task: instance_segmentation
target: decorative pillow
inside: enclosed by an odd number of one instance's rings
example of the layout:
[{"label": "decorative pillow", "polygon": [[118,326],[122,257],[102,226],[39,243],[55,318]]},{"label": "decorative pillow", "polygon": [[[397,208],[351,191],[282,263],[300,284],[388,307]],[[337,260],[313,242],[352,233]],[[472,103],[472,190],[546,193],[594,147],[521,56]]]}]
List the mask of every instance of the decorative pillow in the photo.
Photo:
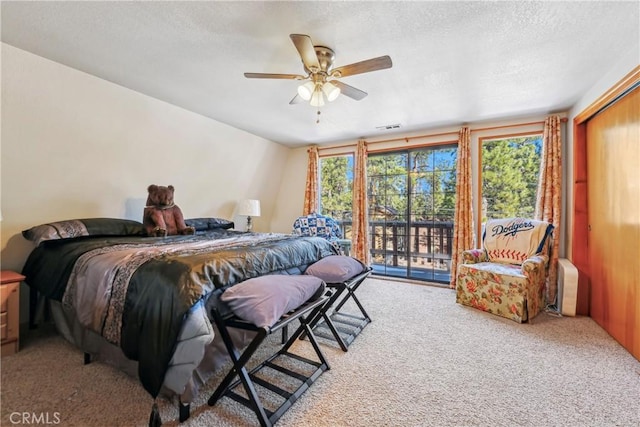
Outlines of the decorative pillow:
[{"label": "decorative pillow", "polygon": [[309,266],[305,272],[306,275],[311,275],[319,278],[328,283],[341,283],[365,271],[366,266],[353,257],[341,255],[332,255],[323,258]]},{"label": "decorative pillow", "polygon": [[292,233],[297,235],[322,237],[329,240],[332,239],[342,239],[342,232],[336,220],[330,217],[314,213],[309,214],[309,215],[297,218],[294,223]]},{"label": "decorative pillow", "polygon": [[194,227],[198,231],[204,231],[214,229],[229,229],[234,228],[234,222],[225,219],[212,217],[213,218],[197,218],[185,219],[186,225]]},{"label": "decorative pillow", "polygon": [[231,287],[222,293],[220,300],[226,303],[235,315],[260,327],[271,327],[285,314],[297,308],[310,299],[317,299],[324,291],[325,286],[323,281],[316,277],[300,275],[266,275],[244,281]]},{"label": "decorative pillow", "polygon": [[87,219],[78,219],[61,221],[38,225],[22,232],[24,237],[38,245],[44,241],[51,240],[73,238],[83,236],[97,236],[101,235],[108,236],[144,235],[144,229],[142,223],[132,220],[109,218],[89,218]]},{"label": "decorative pillow", "polygon": [[547,222],[523,218],[509,218],[505,219],[488,220],[485,226],[485,230],[483,238],[484,249],[490,262],[500,262],[514,264],[520,264],[527,259],[542,251],[553,230],[553,225]]}]

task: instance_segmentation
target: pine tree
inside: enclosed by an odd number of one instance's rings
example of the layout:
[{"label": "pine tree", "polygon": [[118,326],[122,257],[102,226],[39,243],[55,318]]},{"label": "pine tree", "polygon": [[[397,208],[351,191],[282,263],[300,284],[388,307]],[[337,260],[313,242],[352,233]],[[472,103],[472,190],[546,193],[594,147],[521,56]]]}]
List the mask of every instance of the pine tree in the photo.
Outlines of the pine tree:
[{"label": "pine tree", "polygon": [[483,202],[482,223],[491,218],[502,218],[519,216],[532,217],[534,213],[540,160],[541,138],[537,136],[505,139],[485,142],[482,147],[482,192]]}]

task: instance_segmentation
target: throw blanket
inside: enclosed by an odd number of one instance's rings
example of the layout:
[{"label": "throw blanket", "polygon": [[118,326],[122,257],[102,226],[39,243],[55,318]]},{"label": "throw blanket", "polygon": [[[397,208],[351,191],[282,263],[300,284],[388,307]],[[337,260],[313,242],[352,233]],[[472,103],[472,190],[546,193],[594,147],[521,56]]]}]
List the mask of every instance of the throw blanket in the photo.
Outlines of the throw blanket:
[{"label": "throw blanket", "polygon": [[[233,247],[237,248],[274,241],[282,240],[282,235],[243,235],[214,240],[187,239],[169,244],[120,244],[93,249],[80,256],[73,267],[62,301],[65,306],[75,308],[79,321],[87,328],[101,335],[113,344],[120,346],[121,340],[122,321],[128,288],[132,277],[139,267],[151,260],[200,255]],[[191,306],[205,294],[213,290],[210,282],[196,275],[184,274],[178,278],[180,292],[178,296],[187,308]]]},{"label": "throw blanket", "polygon": [[513,264],[520,264],[527,259],[542,251],[547,239],[553,230],[553,226],[547,222],[521,218],[509,218],[505,219],[488,220],[485,226],[483,241],[488,258],[492,262],[499,262]]}]

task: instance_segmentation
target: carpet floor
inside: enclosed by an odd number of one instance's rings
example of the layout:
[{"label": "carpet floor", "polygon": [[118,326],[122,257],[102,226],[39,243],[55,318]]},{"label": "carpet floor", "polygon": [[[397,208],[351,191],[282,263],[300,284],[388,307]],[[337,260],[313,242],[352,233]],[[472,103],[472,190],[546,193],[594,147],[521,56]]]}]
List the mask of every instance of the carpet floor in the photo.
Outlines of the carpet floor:
[{"label": "carpet floor", "polygon": [[[282,427],[367,426],[532,426],[607,426],[640,427],[640,363],[589,317],[557,317],[542,312],[530,324],[521,324],[456,304],[454,291],[450,289],[369,278],[357,292],[373,320],[344,353],[333,342],[323,341],[321,347],[331,366],[276,424]],[[83,355],[53,331],[43,328],[24,335],[19,354],[3,357],[1,363],[1,425],[52,424],[63,426],[144,426],[148,421],[152,400],[136,379],[100,362],[83,365]],[[191,417],[184,423],[178,423],[176,402],[158,399],[163,426],[254,426],[258,422],[253,412],[225,397],[211,408],[206,401],[225,372],[221,370],[203,388],[191,407]],[[256,356],[264,357],[274,352],[280,341],[274,333]],[[311,356],[309,341],[297,341],[294,347],[300,354]]]}]

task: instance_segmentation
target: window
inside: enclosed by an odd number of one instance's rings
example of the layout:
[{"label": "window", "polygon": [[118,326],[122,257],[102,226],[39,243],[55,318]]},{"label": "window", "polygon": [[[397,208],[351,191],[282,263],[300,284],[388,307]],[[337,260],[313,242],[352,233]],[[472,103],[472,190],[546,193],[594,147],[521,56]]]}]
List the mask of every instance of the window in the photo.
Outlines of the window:
[{"label": "window", "polygon": [[353,169],[354,159],[352,155],[344,155],[342,156],[328,157],[320,158],[320,169],[319,173],[320,189],[320,213],[324,215],[332,217],[338,221],[343,231],[344,238],[351,239],[352,209]]},{"label": "window", "polygon": [[480,210],[482,224],[491,219],[513,217],[533,217],[536,203],[536,197],[542,148],[542,134],[524,136],[520,135],[497,138],[480,138],[481,152],[480,161],[481,165]]}]

